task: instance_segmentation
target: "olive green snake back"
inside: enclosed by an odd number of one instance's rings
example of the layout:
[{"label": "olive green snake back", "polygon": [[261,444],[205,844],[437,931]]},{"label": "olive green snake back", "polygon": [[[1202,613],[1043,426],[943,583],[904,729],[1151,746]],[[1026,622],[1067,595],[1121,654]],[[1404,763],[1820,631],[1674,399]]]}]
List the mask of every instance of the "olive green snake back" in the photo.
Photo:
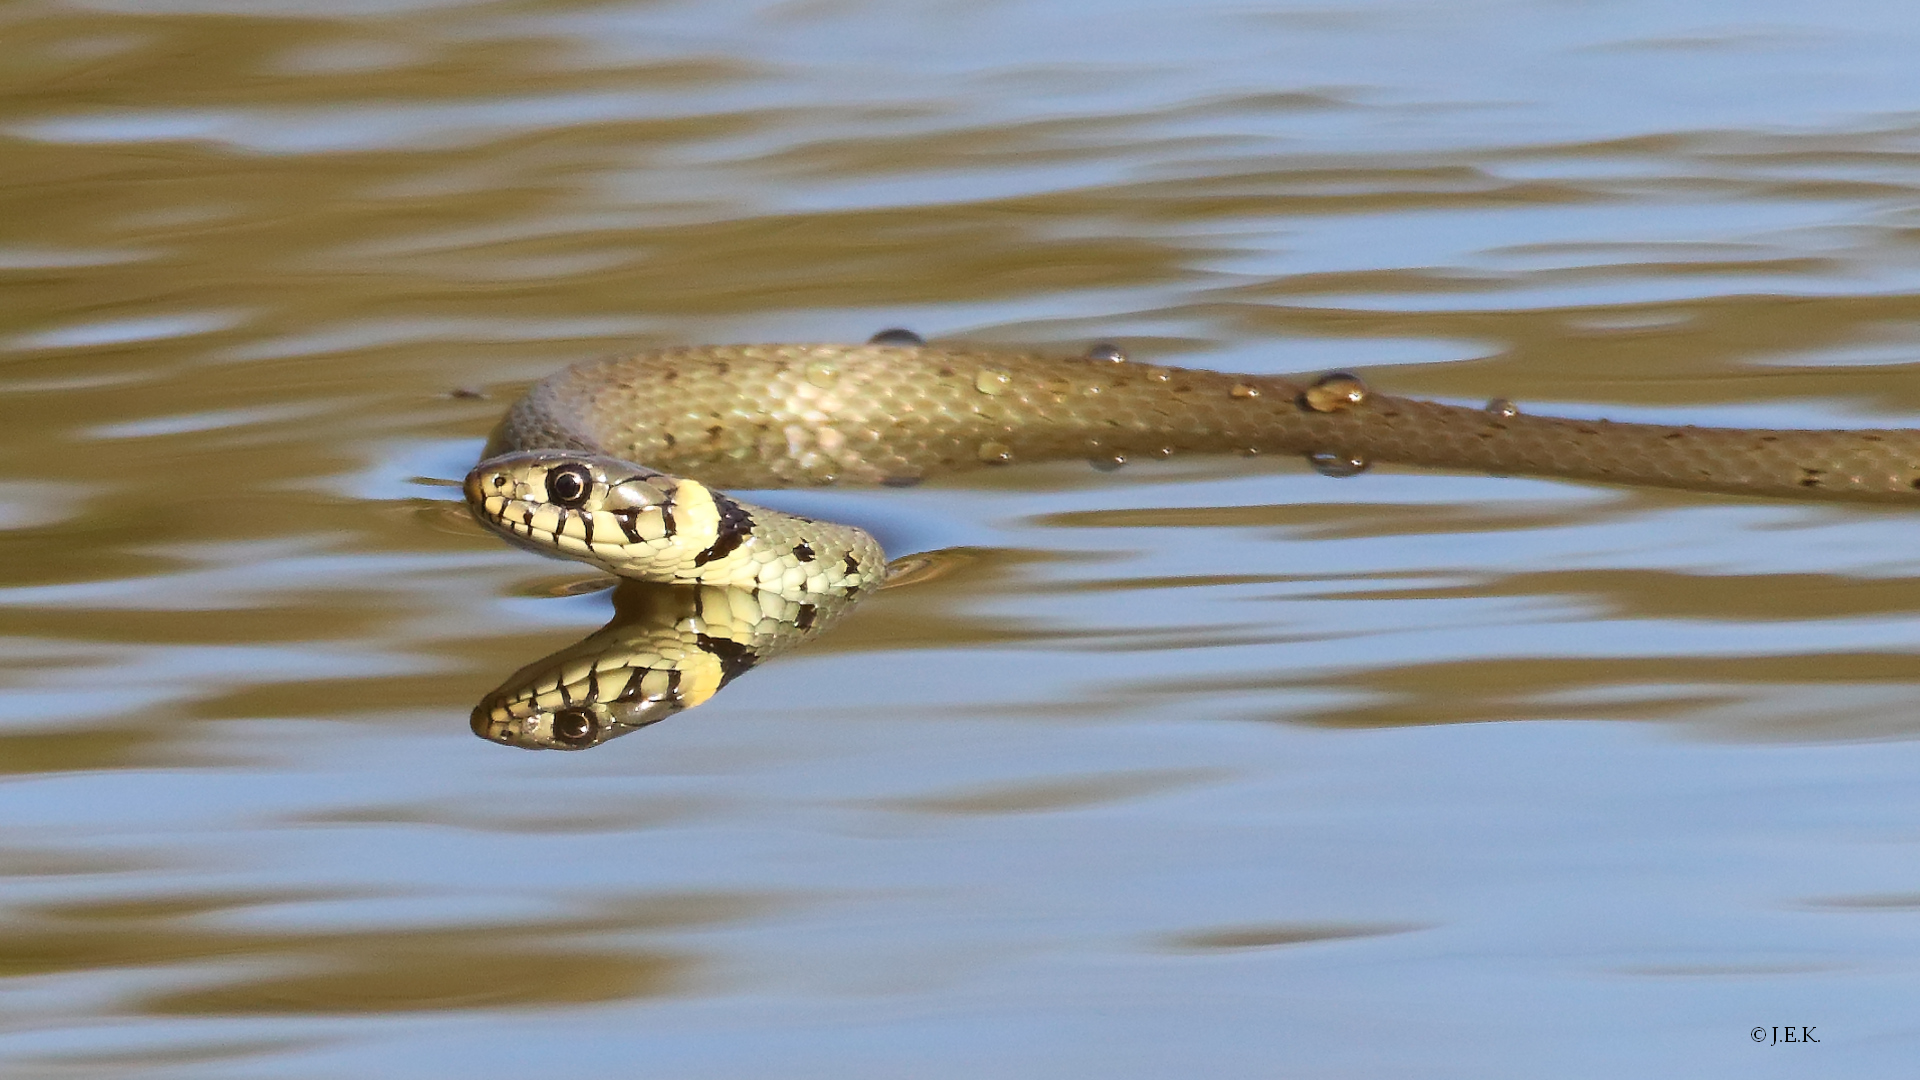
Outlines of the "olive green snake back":
[{"label": "olive green snake back", "polygon": [[945,346],[748,345],[675,348],[579,364],[538,383],[506,414],[486,453],[558,447],[609,455],[726,487],[908,483],[939,473],[1003,463],[1079,457],[1097,460],[1168,452],[1334,454],[1370,462],[1775,496],[1920,500],[1920,432],[1909,430],[1761,430],[1560,419],[1366,393],[1319,409],[1306,403],[1310,382],[1084,357],[1070,358]]}]

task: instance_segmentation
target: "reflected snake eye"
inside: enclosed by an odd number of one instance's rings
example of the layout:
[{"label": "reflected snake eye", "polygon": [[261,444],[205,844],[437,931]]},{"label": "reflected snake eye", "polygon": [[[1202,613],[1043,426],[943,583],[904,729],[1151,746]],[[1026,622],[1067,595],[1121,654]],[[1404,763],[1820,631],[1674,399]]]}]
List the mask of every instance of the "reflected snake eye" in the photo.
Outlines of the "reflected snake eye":
[{"label": "reflected snake eye", "polygon": [[592,489],[592,475],[584,465],[572,464],[550,470],[546,476],[545,483],[548,499],[558,505],[568,508],[578,508],[585,503]]},{"label": "reflected snake eye", "polygon": [[553,716],[551,728],[554,740],[570,747],[579,747],[591,745],[597,733],[597,724],[593,717],[583,710],[569,709],[556,712]]}]

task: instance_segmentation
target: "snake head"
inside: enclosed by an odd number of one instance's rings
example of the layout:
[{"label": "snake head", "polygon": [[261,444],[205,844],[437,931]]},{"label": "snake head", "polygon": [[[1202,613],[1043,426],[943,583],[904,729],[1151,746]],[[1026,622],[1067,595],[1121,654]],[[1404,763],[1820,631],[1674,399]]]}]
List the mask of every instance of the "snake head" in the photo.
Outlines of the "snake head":
[{"label": "snake head", "polygon": [[572,451],[549,450],[508,454],[482,461],[469,472],[462,487],[470,510],[478,521],[510,541],[543,554],[587,560],[610,568],[637,546],[661,542],[674,535],[673,504],[680,482],[662,473],[613,458]]},{"label": "snake head", "polygon": [[609,740],[671,716],[686,706],[672,698],[633,702],[592,702],[545,708],[526,698],[491,696],[474,709],[470,723],[474,734],[490,741],[526,749],[582,750],[594,747]]}]

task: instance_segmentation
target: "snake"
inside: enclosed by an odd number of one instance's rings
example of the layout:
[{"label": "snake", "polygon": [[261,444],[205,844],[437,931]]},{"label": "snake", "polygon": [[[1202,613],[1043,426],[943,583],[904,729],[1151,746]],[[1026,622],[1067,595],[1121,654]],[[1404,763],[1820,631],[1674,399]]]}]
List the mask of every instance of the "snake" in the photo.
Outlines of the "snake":
[{"label": "snake", "polygon": [[1226,373],[1138,362],[1108,343],[1071,356],[927,342],[894,329],[865,344],[696,345],[578,363],[536,383],[508,409],[463,483],[467,506],[484,526],[538,553],[587,561],[625,580],[615,592],[615,619],[598,633],[516,673],[473,710],[472,730],[486,739],[532,749],[586,749],[702,703],[753,664],[819,635],[866,592],[905,576],[864,529],[753,505],[724,491],[837,484],[903,486],[966,470],[1077,457],[1107,469],[1133,458],[1176,454],[1299,454],[1328,476],[1356,476],[1374,462],[1772,497],[1920,503],[1920,431],[1897,429],[1755,429],[1616,422],[1526,414],[1501,398],[1480,407],[1384,395],[1346,371],[1306,379]]},{"label": "snake", "polygon": [[579,363],[536,383],[509,408],[463,485],[468,506],[482,524],[533,551],[588,561],[622,578],[764,590],[788,598],[877,587],[887,576],[884,552],[865,530],[753,505],[721,490],[819,485],[910,485],[943,474],[1015,463],[1083,458],[1101,467],[1178,453],[1300,454],[1331,475],[1357,474],[1375,462],[1762,496],[1920,503],[1920,431],[1900,429],[1752,429],[1588,420],[1527,414],[1503,399],[1479,407],[1385,395],[1345,371],[1306,380],[1139,363],[1109,344],[1071,356],[923,342],[906,331],[887,331],[865,344],[690,345]]}]

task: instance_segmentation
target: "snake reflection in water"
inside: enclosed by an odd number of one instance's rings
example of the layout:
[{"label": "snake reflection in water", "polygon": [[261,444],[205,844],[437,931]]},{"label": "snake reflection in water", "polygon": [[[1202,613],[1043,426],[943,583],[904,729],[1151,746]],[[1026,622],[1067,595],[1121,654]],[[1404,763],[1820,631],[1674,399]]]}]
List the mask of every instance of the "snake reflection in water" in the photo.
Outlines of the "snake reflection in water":
[{"label": "snake reflection in water", "polygon": [[577,645],[523,670],[474,711],[475,732],[516,746],[588,747],[698,703],[757,660],[814,636],[889,575],[880,546],[861,529],[754,506],[715,490],[833,484],[906,485],[940,474],[1007,463],[1083,458],[1105,467],[1142,453],[1300,454],[1329,476],[1354,475],[1375,462],[1765,496],[1920,503],[1920,431],[1710,428],[1531,416],[1501,398],[1476,408],[1382,395],[1344,372],[1310,382],[1136,363],[1109,344],[1072,358],[924,343],[907,331],[886,331],[865,345],[742,345],[668,349],[574,365],[536,384],[508,411],[464,485],[475,518],[522,547],[594,563],[618,576],[682,587],[643,597],[631,586],[613,623]]}]

